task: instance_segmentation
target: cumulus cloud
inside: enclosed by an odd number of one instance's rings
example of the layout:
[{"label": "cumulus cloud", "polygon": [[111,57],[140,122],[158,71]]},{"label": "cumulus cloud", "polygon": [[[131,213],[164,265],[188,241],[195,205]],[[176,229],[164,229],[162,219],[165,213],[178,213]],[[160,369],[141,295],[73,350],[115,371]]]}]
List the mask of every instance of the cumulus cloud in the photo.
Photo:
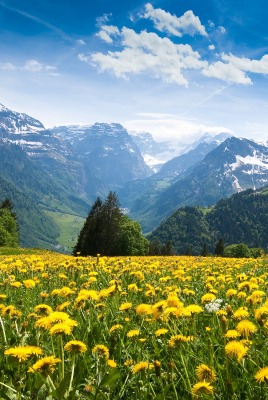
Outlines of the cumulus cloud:
[{"label": "cumulus cloud", "polygon": [[184,119],[174,115],[162,114],[144,113],[138,115],[136,119],[125,121],[122,123],[127,129],[137,131],[145,131],[151,132],[155,140],[159,141],[163,141],[167,140],[176,143],[180,143],[182,146],[191,144],[194,141],[200,138],[203,134],[208,133],[215,135],[219,133],[224,132],[232,134],[233,132],[229,129],[223,126],[212,126],[195,122],[190,120]]},{"label": "cumulus cloud", "polygon": [[102,25],[100,30],[97,34],[97,36],[107,43],[113,43],[113,36],[119,35],[120,33],[119,29],[115,26]]},{"label": "cumulus cloud", "polygon": [[25,65],[20,66],[13,64],[9,62],[0,64],[0,69],[3,70],[14,71],[18,70],[32,72],[30,73],[35,73],[42,72],[52,76],[58,76],[57,68],[53,66],[49,65],[46,65],[36,60],[28,60],[23,64]]},{"label": "cumulus cloud", "polygon": [[[80,54],[78,59],[98,66],[101,72],[106,71],[112,72],[115,76],[126,78],[130,74],[138,74],[148,72],[153,76],[162,79],[163,81],[176,83],[182,85],[187,86],[188,82],[183,73],[184,70],[191,69],[199,69],[207,66],[207,61],[201,61],[199,53],[193,50],[190,45],[179,44],[175,44],[168,38],[161,38],[155,33],[144,31],[137,33],[134,30],[123,27],[121,31],[116,31],[113,26],[113,29],[109,31],[105,28],[105,32],[110,37],[116,33],[120,42],[123,47],[122,51],[110,51],[106,54],[98,52],[90,55]],[[108,42],[106,36],[104,41]]]},{"label": "cumulus cloud", "polygon": [[242,84],[252,84],[252,80],[248,77],[246,73],[268,74],[268,54],[264,55],[260,60],[253,60],[243,57],[238,57],[231,54],[228,55],[223,53],[221,56],[222,61],[215,62],[205,67],[202,72],[205,76],[217,78],[227,82]]},{"label": "cumulus cloud", "polygon": [[201,23],[199,17],[195,16],[192,10],[187,11],[180,17],[171,14],[159,8],[156,9],[149,3],[145,5],[145,12],[139,16],[142,18],[153,20],[155,28],[162,32],[165,32],[171,35],[180,37],[186,34],[193,36],[196,34],[207,36],[207,33],[204,26]]}]

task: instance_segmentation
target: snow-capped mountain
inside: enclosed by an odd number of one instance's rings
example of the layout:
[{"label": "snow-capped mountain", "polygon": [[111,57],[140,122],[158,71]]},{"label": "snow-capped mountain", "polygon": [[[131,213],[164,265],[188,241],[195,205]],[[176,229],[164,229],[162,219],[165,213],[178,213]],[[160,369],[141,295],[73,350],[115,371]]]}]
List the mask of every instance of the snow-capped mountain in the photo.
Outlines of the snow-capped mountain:
[{"label": "snow-capped mountain", "polygon": [[177,208],[188,205],[195,205],[206,206],[215,204],[219,199],[227,197],[234,193],[250,188],[259,188],[268,184],[268,148],[267,144],[260,144],[248,139],[232,137],[227,139],[217,147],[206,155],[203,160],[197,163],[185,176],[178,180],[166,189],[152,195],[150,203],[145,205],[144,198],[137,198],[132,208],[133,217],[137,216],[142,224],[145,231],[149,231],[161,221],[177,209]]},{"label": "snow-capped mountain", "polygon": [[23,113],[19,113],[11,110],[4,106],[5,105],[0,104],[0,133],[2,138],[7,134],[20,134],[25,135],[29,133],[33,133],[38,132],[45,129],[41,122]]}]

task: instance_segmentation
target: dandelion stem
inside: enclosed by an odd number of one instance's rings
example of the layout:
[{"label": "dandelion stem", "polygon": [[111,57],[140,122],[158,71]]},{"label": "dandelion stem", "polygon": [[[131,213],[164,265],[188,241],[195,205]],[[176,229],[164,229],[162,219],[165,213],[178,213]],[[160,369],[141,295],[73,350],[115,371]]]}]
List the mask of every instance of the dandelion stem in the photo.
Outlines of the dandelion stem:
[{"label": "dandelion stem", "polygon": [[75,362],[75,354],[73,357],[72,369],[71,372],[71,376],[69,385],[68,394],[68,396],[72,388],[73,378],[74,378]]},{"label": "dandelion stem", "polygon": [[5,330],[3,321],[1,317],[0,318],[0,322],[3,334],[5,344],[7,344],[7,342]]},{"label": "dandelion stem", "polygon": [[11,387],[7,385],[2,382],[0,382],[0,386],[1,385],[14,392],[15,393],[17,393],[17,391]]}]

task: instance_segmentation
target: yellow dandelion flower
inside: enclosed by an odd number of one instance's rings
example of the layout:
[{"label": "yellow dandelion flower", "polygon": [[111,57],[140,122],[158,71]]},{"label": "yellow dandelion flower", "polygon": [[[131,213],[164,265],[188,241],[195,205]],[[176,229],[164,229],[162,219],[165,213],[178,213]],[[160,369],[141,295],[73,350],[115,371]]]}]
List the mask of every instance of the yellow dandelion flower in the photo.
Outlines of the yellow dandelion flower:
[{"label": "yellow dandelion flower", "polygon": [[263,306],[255,310],[255,317],[258,321],[263,323],[264,322],[265,322],[268,317],[268,306],[266,305]]},{"label": "yellow dandelion flower", "polygon": [[107,365],[112,368],[116,368],[117,364],[114,360],[110,359],[107,360]]},{"label": "yellow dandelion flower", "polygon": [[92,354],[96,356],[98,356],[104,358],[108,360],[109,358],[109,349],[104,345],[96,345],[92,350]]},{"label": "yellow dandelion flower", "polygon": [[201,301],[203,303],[207,303],[211,302],[211,301],[216,299],[216,296],[212,293],[206,293],[206,294],[202,296]]},{"label": "yellow dandelion flower", "polygon": [[49,315],[53,310],[49,305],[45,304],[40,304],[35,307],[34,306],[34,311],[43,315]]},{"label": "yellow dandelion flower", "polygon": [[233,319],[237,320],[241,320],[246,318],[250,315],[249,314],[247,307],[240,307],[239,309],[235,311],[233,315]]},{"label": "yellow dandelion flower", "polygon": [[24,280],[23,283],[26,288],[32,288],[36,286],[36,282],[34,280],[30,279],[26,280]]},{"label": "yellow dandelion flower", "polygon": [[228,289],[226,293],[226,297],[228,298],[232,298],[233,297],[237,294],[237,290],[233,289]]},{"label": "yellow dandelion flower", "polygon": [[155,331],[155,336],[160,336],[165,334],[169,331],[167,330],[169,329],[161,328]]},{"label": "yellow dandelion flower", "polygon": [[196,369],[196,375],[200,382],[201,381],[212,382],[216,380],[216,374],[214,370],[206,365],[207,364],[200,364]]},{"label": "yellow dandelion flower", "polygon": [[35,373],[35,372],[39,372],[44,375],[47,376],[54,372],[56,363],[62,362],[61,361],[61,359],[57,358],[56,358],[53,356],[46,356],[48,357],[44,357],[39,360],[28,369],[28,372]]},{"label": "yellow dandelion flower", "polygon": [[200,306],[195,304],[191,304],[189,305],[184,308],[184,312],[186,313],[190,313],[190,315],[194,314],[198,314],[202,312],[203,312],[203,308]]},{"label": "yellow dandelion flower", "polygon": [[236,330],[228,330],[224,336],[229,339],[235,339],[239,337],[240,335],[240,333]]},{"label": "yellow dandelion flower", "polygon": [[241,335],[247,338],[248,338],[249,335],[256,332],[257,331],[257,327],[251,321],[247,320],[242,320],[237,324],[236,329]]},{"label": "yellow dandelion flower", "polygon": [[268,367],[263,367],[265,368],[262,368],[256,373],[255,378],[259,384],[260,383],[264,382],[268,383]]},{"label": "yellow dandelion flower", "polygon": [[74,353],[83,353],[87,350],[87,346],[82,342],[77,340],[71,340],[65,344],[64,348],[67,352]]},{"label": "yellow dandelion flower", "polygon": [[141,304],[136,307],[136,314],[139,315],[147,315],[152,313],[152,306],[148,304]]},{"label": "yellow dandelion flower", "polygon": [[130,330],[127,334],[127,337],[132,338],[130,337],[134,337],[140,335],[140,331],[137,329],[132,329],[134,330]]},{"label": "yellow dandelion flower", "polygon": [[119,324],[115,324],[117,325],[113,325],[110,329],[110,331],[109,329],[110,334],[117,330],[119,330],[123,329],[123,326]]},{"label": "yellow dandelion flower", "polygon": [[125,311],[130,309],[131,307],[132,309],[132,303],[130,302],[125,302],[127,303],[122,303],[119,308],[119,311]]},{"label": "yellow dandelion flower", "polygon": [[192,336],[186,336],[179,334],[180,335],[175,335],[171,337],[168,343],[169,347],[173,348],[183,343],[187,343],[193,341],[194,339],[194,337]]},{"label": "yellow dandelion flower", "polygon": [[132,369],[132,373],[134,374],[139,372],[146,371],[153,368],[153,364],[148,362],[143,362],[143,361],[138,363],[134,365],[133,365]]},{"label": "yellow dandelion flower", "polygon": [[56,307],[56,311],[62,311],[70,305],[72,303],[69,301],[67,301],[61,304]]},{"label": "yellow dandelion flower", "polygon": [[65,322],[63,323],[57,323],[49,329],[50,336],[51,335],[59,335],[63,334],[70,335],[72,331],[72,326]]},{"label": "yellow dandelion flower", "polygon": [[52,325],[51,322],[48,317],[41,317],[43,318],[39,318],[35,323],[35,327],[38,328],[42,328],[47,330],[50,329]]},{"label": "yellow dandelion flower", "polygon": [[232,340],[225,346],[225,351],[227,355],[232,357],[236,357],[239,363],[243,358],[244,358],[248,351],[248,348],[242,343],[238,341]]},{"label": "yellow dandelion flower", "polygon": [[35,355],[41,355],[43,354],[43,350],[39,347],[35,346],[17,346],[19,347],[10,348],[6,350],[5,350],[4,354],[7,355],[11,356],[19,360],[19,362],[22,362],[27,360],[30,356]]},{"label": "yellow dandelion flower", "polygon": [[204,394],[205,395],[213,395],[213,390],[214,392],[213,386],[208,382],[202,381],[204,382],[199,382],[195,384],[192,388],[192,393],[194,397],[195,398],[199,396]]}]

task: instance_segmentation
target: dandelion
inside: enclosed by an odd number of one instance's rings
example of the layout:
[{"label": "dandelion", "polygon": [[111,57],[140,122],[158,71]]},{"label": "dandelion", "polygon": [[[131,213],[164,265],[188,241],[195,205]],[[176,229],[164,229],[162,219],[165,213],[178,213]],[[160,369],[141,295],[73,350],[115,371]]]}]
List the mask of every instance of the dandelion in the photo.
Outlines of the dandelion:
[{"label": "dandelion", "polygon": [[180,335],[175,335],[171,337],[168,343],[169,347],[173,348],[181,344],[182,343],[187,343],[194,340],[194,337],[192,336],[186,336],[179,334]]},{"label": "dandelion", "polygon": [[49,315],[53,310],[49,305],[45,304],[40,304],[38,305],[34,308],[34,311],[37,313],[39,313],[43,315]]},{"label": "dandelion", "polygon": [[241,320],[246,318],[250,315],[249,314],[247,307],[240,307],[239,309],[235,311],[233,315],[233,319],[237,320]]},{"label": "dandelion", "polygon": [[241,335],[247,338],[248,338],[249,335],[256,332],[257,331],[257,327],[251,321],[247,320],[242,320],[237,324],[236,329]]},{"label": "dandelion", "polygon": [[106,346],[102,345],[96,345],[92,350],[92,354],[96,356],[98,356],[104,358],[108,360],[109,358],[109,350]]},{"label": "dandelion", "polygon": [[204,382],[199,382],[195,384],[192,388],[192,393],[194,397],[198,397],[200,395],[213,395],[213,392],[214,390],[211,384],[208,382],[202,381]]},{"label": "dandelion", "polygon": [[10,348],[6,350],[5,350],[4,354],[10,356],[19,360],[19,362],[22,362],[27,360],[30,356],[35,355],[41,355],[43,354],[43,350],[39,347],[35,346],[17,346],[19,347]]},{"label": "dandelion", "polygon": [[248,348],[242,343],[238,341],[232,340],[225,346],[225,351],[228,356],[232,356],[237,358],[238,362],[240,362],[248,352]]},{"label": "dandelion", "polygon": [[167,330],[169,329],[161,328],[155,331],[155,336],[160,336],[165,334],[169,331]]},{"label": "dandelion", "polygon": [[139,315],[147,315],[151,313],[152,311],[152,306],[148,304],[141,304],[136,307],[136,314]]},{"label": "dandelion", "polygon": [[127,303],[122,303],[120,307],[119,306],[119,311],[124,311],[128,310],[132,307],[132,303],[130,302],[125,302]]},{"label": "dandelion", "polygon": [[61,361],[61,359],[57,358],[56,358],[53,356],[49,356],[42,358],[39,360],[28,369],[28,372],[34,373],[39,372],[44,375],[47,376],[53,373],[54,372],[56,363],[62,362]]},{"label": "dandelion", "polygon": [[236,330],[228,330],[224,336],[229,339],[235,339],[239,337],[240,335],[238,331]]},{"label": "dandelion", "polygon": [[76,340],[72,340],[72,341],[67,342],[64,347],[65,350],[70,353],[82,353],[86,352],[87,348],[87,346],[81,341]]},{"label": "dandelion", "polygon": [[36,282],[34,280],[30,279],[26,280],[24,280],[23,283],[26,288],[32,288],[36,286]]},{"label": "dandelion", "polygon": [[134,374],[139,372],[146,371],[153,368],[153,364],[148,362],[142,362],[144,361],[140,362],[136,364],[132,367],[132,373]]},{"label": "dandelion", "polygon": [[256,373],[255,378],[259,384],[260,383],[264,382],[268,383],[268,367],[263,367],[265,368],[262,368]]},{"label": "dandelion", "polygon": [[199,380],[200,381],[204,381],[211,382],[215,381],[216,377],[216,374],[213,369],[209,367],[205,364],[200,364],[196,369],[196,375]]},{"label": "dandelion", "polygon": [[53,326],[51,327],[49,331],[50,335],[59,335],[63,334],[70,335],[73,327],[69,324],[65,322],[63,323],[57,323]]},{"label": "dandelion", "polygon": [[119,324],[115,324],[117,325],[113,325],[110,329],[110,331],[109,329],[110,334],[114,332],[115,331],[123,329],[123,326]]},{"label": "dandelion", "polygon": [[116,368],[117,364],[114,360],[110,359],[108,360],[107,361],[107,365],[112,368]]},{"label": "dandelion", "polygon": [[127,334],[127,337],[132,338],[130,337],[134,337],[140,335],[140,331],[137,329],[132,329],[134,330],[130,330]]}]

